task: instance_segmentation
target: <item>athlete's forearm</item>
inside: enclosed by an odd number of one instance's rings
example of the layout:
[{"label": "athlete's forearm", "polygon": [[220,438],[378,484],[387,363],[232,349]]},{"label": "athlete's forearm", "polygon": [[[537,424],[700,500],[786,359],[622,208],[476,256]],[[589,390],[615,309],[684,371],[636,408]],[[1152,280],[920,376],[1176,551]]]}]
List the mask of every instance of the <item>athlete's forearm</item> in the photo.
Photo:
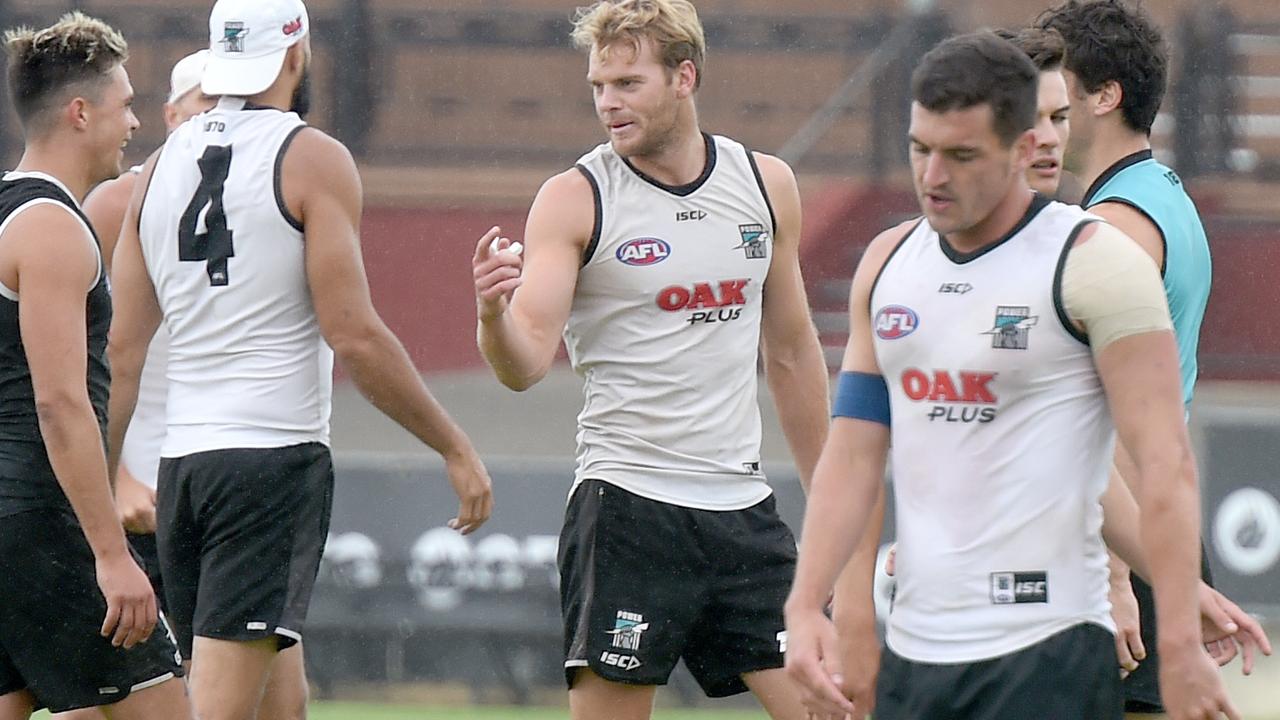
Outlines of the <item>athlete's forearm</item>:
[{"label": "athlete's forearm", "polygon": [[833,603],[833,620],[842,635],[857,633],[874,632],[876,620],[875,615],[874,589],[875,569],[883,526],[886,492],[881,485],[866,528],[854,551],[853,555],[836,581]]},{"label": "athlete's forearm", "polygon": [[52,400],[37,403],[40,429],[53,471],[77,518],[95,556],[99,559],[112,559],[128,552],[123,531],[118,519],[107,478],[106,464],[99,425],[86,397],[82,402],[74,400]]},{"label": "athlete's forearm", "polygon": [[335,353],[362,395],[379,410],[445,458],[474,453],[472,446],[466,435],[429,391],[401,343],[386,327],[373,329],[365,338],[335,344]]},{"label": "athlete's forearm", "polygon": [[1199,521],[1199,500],[1194,460],[1186,447],[1172,444],[1171,451],[1155,458],[1137,460],[1142,479],[1139,500],[1142,512],[1141,535],[1156,600],[1160,646],[1175,646],[1199,643]]},{"label": "athlete's forearm", "polygon": [[1150,574],[1142,544],[1140,515],[1137,503],[1125,482],[1114,467],[1101,501],[1104,520],[1102,530],[1103,538],[1109,549],[1111,581],[1113,585],[1128,586],[1130,568],[1144,579],[1149,580]]},{"label": "athlete's forearm", "polygon": [[484,357],[501,383],[514,391],[522,391],[532,387],[545,376],[553,360],[558,338],[537,338],[519,321],[514,307],[509,306],[505,312],[493,317],[481,317],[477,325],[477,344]]},{"label": "athlete's forearm", "polygon": [[[869,430],[849,426],[863,421],[837,419],[817,465],[807,503],[796,576],[788,604],[798,610],[819,608],[824,606],[839,574],[848,563],[856,546],[871,525],[870,519],[883,478],[884,462],[888,441],[888,428]],[[875,438],[861,438],[860,443],[853,436],[855,432],[874,433]]]},{"label": "athlete's forearm", "polygon": [[780,423],[793,457],[802,486],[808,493],[813,473],[827,436],[830,414],[828,374],[816,334],[809,333],[812,343],[808,337],[791,347],[781,349],[764,347],[766,377],[778,414]]},{"label": "athlete's forearm", "polygon": [[106,459],[109,476],[113,487],[115,474],[118,468],[125,437],[136,407],[143,365],[145,361],[145,348],[121,347],[113,343],[109,347],[109,360],[112,370],[112,379],[108,404],[108,426]]}]

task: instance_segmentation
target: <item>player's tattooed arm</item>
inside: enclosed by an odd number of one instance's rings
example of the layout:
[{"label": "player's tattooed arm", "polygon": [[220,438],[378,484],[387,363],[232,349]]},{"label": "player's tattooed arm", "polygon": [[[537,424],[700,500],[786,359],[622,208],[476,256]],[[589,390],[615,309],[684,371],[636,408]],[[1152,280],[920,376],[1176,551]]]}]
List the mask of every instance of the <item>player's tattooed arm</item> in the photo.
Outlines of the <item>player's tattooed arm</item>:
[{"label": "player's tattooed arm", "polygon": [[[500,228],[493,228],[479,240],[472,261],[477,307],[477,345],[500,381],[513,390],[524,391],[542,379],[552,365],[572,304],[579,271],[593,233],[597,233],[594,190],[583,172],[575,168],[550,178],[540,189],[530,210],[525,229],[523,254],[506,251],[509,241],[500,237]],[[492,246],[496,239],[501,250]]]},{"label": "player's tattooed arm", "polygon": [[807,492],[829,426],[829,395],[827,370],[820,343],[810,313],[799,261],[799,245],[801,229],[801,205],[797,184],[791,168],[777,157],[756,153],[755,158],[776,218],[771,264],[763,296],[762,343],[765,371],[783,431],[793,456],[801,482]]}]

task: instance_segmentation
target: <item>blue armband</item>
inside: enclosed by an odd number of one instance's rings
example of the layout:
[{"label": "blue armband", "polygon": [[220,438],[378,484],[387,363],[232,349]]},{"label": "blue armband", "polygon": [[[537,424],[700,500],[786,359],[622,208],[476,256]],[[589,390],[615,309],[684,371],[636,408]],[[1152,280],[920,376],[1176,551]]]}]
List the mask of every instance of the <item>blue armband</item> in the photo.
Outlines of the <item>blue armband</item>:
[{"label": "blue armband", "polygon": [[844,371],[839,375],[832,416],[864,420],[890,426],[890,404],[887,385],[882,375],[868,373]]}]

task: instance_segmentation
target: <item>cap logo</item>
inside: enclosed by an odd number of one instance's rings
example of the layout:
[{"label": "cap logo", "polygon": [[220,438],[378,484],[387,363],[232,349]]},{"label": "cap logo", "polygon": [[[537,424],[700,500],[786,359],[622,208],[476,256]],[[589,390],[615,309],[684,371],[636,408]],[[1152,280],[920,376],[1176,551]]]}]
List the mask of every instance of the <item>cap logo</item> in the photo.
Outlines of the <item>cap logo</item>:
[{"label": "cap logo", "polygon": [[303,27],[302,18],[299,16],[284,25],[282,29],[284,34],[287,36],[291,36],[301,31]]},{"label": "cap logo", "polygon": [[245,27],[244,22],[238,21],[229,21],[224,23],[224,32],[222,42],[227,53],[244,53],[244,39],[249,33],[249,29]]}]

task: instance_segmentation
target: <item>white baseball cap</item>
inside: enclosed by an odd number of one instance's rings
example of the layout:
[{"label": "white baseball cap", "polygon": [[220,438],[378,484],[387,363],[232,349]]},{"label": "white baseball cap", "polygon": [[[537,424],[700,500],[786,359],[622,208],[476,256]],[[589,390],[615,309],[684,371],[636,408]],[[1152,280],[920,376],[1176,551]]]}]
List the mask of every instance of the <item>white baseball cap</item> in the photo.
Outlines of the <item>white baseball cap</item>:
[{"label": "white baseball cap", "polygon": [[203,74],[202,89],[206,95],[245,97],[255,95],[269,88],[279,75],[286,51],[309,33],[309,21],[305,5],[301,0],[217,0],[210,14],[210,55]]},{"label": "white baseball cap", "polygon": [[201,49],[182,58],[173,66],[170,79],[170,92],[167,102],[172,104],[202,84],[202,76],[210,53],[208,49]]}]

